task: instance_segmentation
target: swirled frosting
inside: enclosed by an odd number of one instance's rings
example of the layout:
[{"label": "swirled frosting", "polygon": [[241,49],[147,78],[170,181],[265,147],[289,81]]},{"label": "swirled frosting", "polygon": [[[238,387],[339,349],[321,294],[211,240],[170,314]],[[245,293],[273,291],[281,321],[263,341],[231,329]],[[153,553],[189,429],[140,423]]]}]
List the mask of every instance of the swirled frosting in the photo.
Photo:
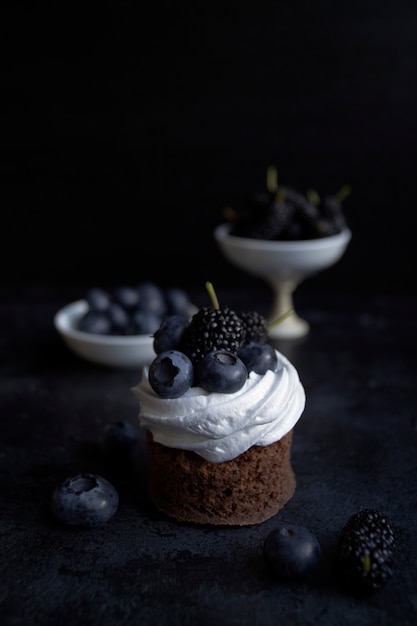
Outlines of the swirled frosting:
[{"label": "swirled frosting", "polygon": [[139,422],[141,426],[151,431],[155,441],[168,447],[193,451],[209,461],[215,463],[231,460],[255,445],[265,446],[279,440],[293,428],[303,412],[305,405],[305,392],[295,368],[286,357],[277,351],[278,365],[276,371],[268,370],[266,374],[260,375],[251,372],[244,386],[237,392],[230,394],[209,392],[200,387],[191,387],[181,398],[163,399],[154,392],[148,380],[148,367],[144,366],[140,383],[132,389],[139,403]]}]

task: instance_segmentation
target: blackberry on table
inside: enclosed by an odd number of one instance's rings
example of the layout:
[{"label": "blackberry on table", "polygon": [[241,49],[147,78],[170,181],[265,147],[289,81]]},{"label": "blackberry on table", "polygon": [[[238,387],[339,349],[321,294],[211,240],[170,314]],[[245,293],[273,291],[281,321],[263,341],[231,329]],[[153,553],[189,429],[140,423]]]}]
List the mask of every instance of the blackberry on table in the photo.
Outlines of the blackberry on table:
[{"label": "blackberry on table", "polygon": [[352,516],[341,531],[336,549],[335,560],[335,569],[340,583],[353,591],[368,593],[376,591],[386,583],[393,574],[393,557],[395,545],[395,539],[393,529],[387,518],[376,511],[371,509],[363,509]]}]

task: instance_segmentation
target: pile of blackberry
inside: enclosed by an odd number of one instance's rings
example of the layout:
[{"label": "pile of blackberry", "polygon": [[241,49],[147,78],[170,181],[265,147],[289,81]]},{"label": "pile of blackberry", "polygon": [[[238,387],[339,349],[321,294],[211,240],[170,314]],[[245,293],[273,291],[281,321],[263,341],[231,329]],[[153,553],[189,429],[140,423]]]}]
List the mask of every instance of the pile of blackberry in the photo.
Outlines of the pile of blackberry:
[{"label": "pile of blackberry", "polygon": [[347,223],[342,204],[351,191],[348,185],[343,186],[337,193],[320,196],[315,190],[311,190],[304,194],[299,192],[288,186],[278,185],[276,168],[270,167],[267,173],[267,190],[253,195],[245,206],[234,209],[227,209],[224,214],[232,224],[230,233],[236,236],[256,239],[286,241],[305,240],[321,238],[337,234],[347,227]]}]

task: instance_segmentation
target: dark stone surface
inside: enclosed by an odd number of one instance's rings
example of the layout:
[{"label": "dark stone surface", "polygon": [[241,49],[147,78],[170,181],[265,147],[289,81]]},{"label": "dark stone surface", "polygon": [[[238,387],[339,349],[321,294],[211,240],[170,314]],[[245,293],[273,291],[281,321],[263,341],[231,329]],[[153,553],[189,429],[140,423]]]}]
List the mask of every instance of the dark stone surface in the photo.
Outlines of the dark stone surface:
[{"label": "dark stone surface", "polygon": [[[415,390],[416,384],[417,302],[416,298],[358,297],[300,291],[297,308],[312,324],[308,337],[276,344],[297,366],[307,394],[306,410],[295,430],[292,458],[298,485],[294,497],[276,517],[258,526],[243,528],[209,528],[177,523],[158,514],[148,500],[146,489],[147,460],[142,432],[136,457],[124,467],[110,465],[97,444],[106,424],[120,419],[137,424],[137,404],[130,389],[139,379],[139,371],[118,371],[88,364],[68,351],[51,325],[54,312],[78,295],[67,289],[30,288],[11,291],[1,301],[0,454],[0,620],[6,626],[100,625],[105,626],[143,624],[178,626],[219,624],[242,626],[290,624],[413,626],[417,623],[417,551],[416,528],[417,443]],[[337,588],[331,569],[336,536],[349,516],[364,506],[386,513],[394,526],[398,543],[394,576],[383,590],[366,599],[358,599]],[[103,527],[89,530],[66,527],[53,519],[49,507],[52,490],[59,481],[84,470],[101,473],[117,487],[121,499],[117,514]],[[269,577],[260,554],[265,535],[281,521],[309,526],[320,541],[323,552],[322,564],[311,579],[295,584],[280,584]],[[219,294],[230,306],[238,306],[248,298],[262,309],[268,305],[265,292],[245,294],[238,291]]]}]

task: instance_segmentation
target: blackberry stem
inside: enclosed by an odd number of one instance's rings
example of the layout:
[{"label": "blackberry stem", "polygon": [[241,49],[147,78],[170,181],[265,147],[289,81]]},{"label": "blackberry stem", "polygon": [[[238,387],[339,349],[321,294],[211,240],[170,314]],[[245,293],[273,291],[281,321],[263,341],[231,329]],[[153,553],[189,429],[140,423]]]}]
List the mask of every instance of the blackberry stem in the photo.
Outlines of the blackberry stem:
[{"label": "blackberry stem", "polygon": [[211,282],[207,281],[206,284],[206,288],[210,296],[210,298],[212,303],[213,309],[218,310],[220,307],[214,288]]},{"label": "blackberry stem", "polygon": [[266,184],[268,192],[272,194],[272,193],[276,193],[278,189],[278,176],[277,169],[273,166],[269,166],[267,169],[267,175]]},{"label": "blackberry stem", "polygon": [[267,329],[268,331],[277,326],[294,313],[294,310],[295,309],[291,308],[281,315],[275,320],[269,324],[268,323]]},{"label": "blackberry stem", "polygon": [[227,206],[223,209],[223,210],[222,214],[225,219],[229,221],[234,221],[236,220],[238,216],[236,210],[231,207]]},{"label": "blackberry stem", "polygon": [[309,189],[306,194],[307,198],[313,206],[314,206],[318,207],[320,203],[320,196],[316,190],[314,189]]},{"label": "blackberry stem", "polygon": [[[210,297],[212,303],[213,309],[217,310],[221,308],[220,307],[218,299],[213,285],[210,281],[207,281],[205,285]],[[281,323],[291,315],[294,313],[294,309],[290,308],[267,326],[267,331],[273,328]]]},{"label": "blackberry stem", "polygon": [[350,194],[352,190],[350,186],[349,185],[345,185],[340,188],[340,189],[334,196],[339,203],[342,203]]}]

